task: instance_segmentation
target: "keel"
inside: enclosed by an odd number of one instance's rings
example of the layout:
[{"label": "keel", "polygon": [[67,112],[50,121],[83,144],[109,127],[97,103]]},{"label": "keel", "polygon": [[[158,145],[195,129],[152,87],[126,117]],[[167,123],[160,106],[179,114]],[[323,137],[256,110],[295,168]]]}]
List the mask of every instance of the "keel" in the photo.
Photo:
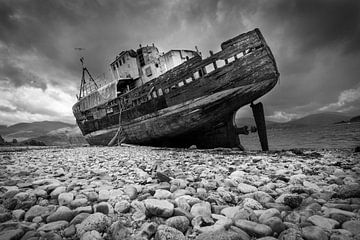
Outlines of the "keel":
[{"label": "keel", "polygon": [[260,102],[256,104],[251,103],[251,107],[253,112],[253,114],[258,132],[259,139],[261,144],[261,147],[263,151],[267,151],[269,150],[267,136],[265,119],[264,114],[263,104]]}]

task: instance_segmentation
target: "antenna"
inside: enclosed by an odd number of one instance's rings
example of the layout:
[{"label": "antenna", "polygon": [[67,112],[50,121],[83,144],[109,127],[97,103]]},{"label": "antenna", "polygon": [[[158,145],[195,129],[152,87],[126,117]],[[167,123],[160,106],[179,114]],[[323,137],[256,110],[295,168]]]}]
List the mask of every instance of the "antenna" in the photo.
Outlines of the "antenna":
[{"label": "antenna", "polygon": [[[84,59],[83,55],[80,59],[80,60],[82,67],[82,76],[80,86],[80,91],[78,96],[77,94],[77,99],[79,100],[85,96],[93,91],[91,85],[85,81],[85,75],[86,73],[93,84],[94,84],[96,90],[98,87],[98,85],[97,84],[86,67],[85,66]],[[85,49],[86,48],[82,48],[78,47],[73,49],[79,51],[84,51]]]}]

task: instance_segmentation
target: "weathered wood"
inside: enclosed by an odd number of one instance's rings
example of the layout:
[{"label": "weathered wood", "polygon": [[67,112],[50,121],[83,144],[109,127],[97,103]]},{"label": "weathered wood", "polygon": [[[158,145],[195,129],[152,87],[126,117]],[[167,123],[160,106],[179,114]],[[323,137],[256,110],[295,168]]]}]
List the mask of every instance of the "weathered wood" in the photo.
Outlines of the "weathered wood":
[{"label": "weathered wood", "polygon": [[[273,88],[278,79],[279,75],[274,58],[263,37],[257,29],[240,35],[221,44],[222,51],[213,54],[203,61],[200,56],[196,56],[141,86],[119,96],[113,100],[82,113],[74,113],[81,130],[91,144],[107,143],[112,142],[119,126],[121,127],[127,143],[146,144],[153,144],[168,142],[182,143],[196,142],[205,146],[215,145],[232,147],[236,145],[241,146],[240,142],[233,139],[239,139],[237,135],[239,130],[229,123],[235,112],[241,107],[257,99]],[[94,118],[101,111],[105,111],[111,107],[113,111],[98,119]],[[157,91],[159,88],[164,93],[160,96],[148,98],[152,91]],[[209,73],[205,73],[205,67],[210,64],[216,67]],[[213,143],[202,136],[217,136]],[[216,60],[223,60],[227,63],[223,66],[217,66]],[[201,76],[196,80],[193,75],[197,71],[201,71]],[[118,117],[121,111],[121,122]],[[238,53],[242,57],[235,57]],[[191,81],[184,81],[191,78]],[[233,61],[228,60],[233,57]]]},{"label": "weathered wood", "polygon": [[263,104],[260,102],[256,104],[251,103],[251,107],[253,112],[253,114],[256,124],[258,132],[259,140],[260,138],[261,147],[263,151],[267,151],[269,150],[267,136],[266,128],[266,124],[264,115]]}]

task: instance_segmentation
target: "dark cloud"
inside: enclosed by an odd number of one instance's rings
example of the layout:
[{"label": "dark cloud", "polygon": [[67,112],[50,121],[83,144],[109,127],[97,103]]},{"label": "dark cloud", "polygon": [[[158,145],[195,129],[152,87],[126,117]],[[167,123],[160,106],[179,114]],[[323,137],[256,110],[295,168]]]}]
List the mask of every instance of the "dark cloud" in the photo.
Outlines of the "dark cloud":
[{"label": "dark cloud", "polygon": [[22,68],[17,66],[15,62],[11,62],[8,58],[5,57],[1,58],[0,71],[0,82],[3,81],[9,82],[16,87],[19,87],[25,85],[37,88],[40,88],[44,90],[47,88],[45,80],[26,70]]},{"label": "dark cloud", "polygon": [[312,51],[326,47],[335,47],[341,45],[345,51],[358,51],[360,48],[357,44],[360,36],[360,2],[355,0],[352,1],[348,0],[341,1],[333,0],[295,0],[291,1],[271,1],[264,5],[263,13],[268,23],[274,26],[283,28],[287,38],[293,39],[299,43],[298,50],[302,52]]},{"label": "dark cloud", "polygon": [[[280,85],[262,99],[266,103],[268,116],[278,112],[302,113],[310,112],[336,102],[343,91],[350,89],[357,89],[360,61],[360,2],[356,0],[276,0],[272,1],[250,0],[185,0],[179,1],[157,0],[128,0],[116,1],[88,0],[70,1],[22,0],[16,1],[0,0],[0,45],[8,49],[7,53],[0,58],[0,81],[6,79],[16,87],[27,85],[43,89],[50,84],[75,96],[74,88],[79,84],[81,73],[80,57],[84,55],[87,66],[94,77],[99,76],[108,71],[108,65],[119,52],[125,49],[137,48],[139,44],[145,45],[154,43],[163,51],[176,48],[193,49],[196,44],[206,57],[208,50],[219,50],[220,43],[240,33],[259,27],[275,55],[281,75]],[[36,66],[28,59],[21,56],[35,56],[38,61]],[[74,51],[77,47],[85,48],[85,51]],[[20,64],[13,59],[25,62],[27,64]]]}]

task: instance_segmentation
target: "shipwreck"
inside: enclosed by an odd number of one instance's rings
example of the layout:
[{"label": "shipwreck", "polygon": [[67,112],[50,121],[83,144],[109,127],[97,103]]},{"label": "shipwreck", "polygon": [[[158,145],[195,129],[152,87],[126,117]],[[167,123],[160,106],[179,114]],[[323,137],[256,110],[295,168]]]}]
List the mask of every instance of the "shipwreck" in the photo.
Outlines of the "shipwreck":
[{"label": "shipwreck", "polygon": [[113,79],[109,82],[101,86],[95,81],[82,61],[82,76],[78,100],[73,107],[73,111],[77,124],[90,145],[111,145],[122,143],[157,146],[186,147],[195,145],[199,148],[230,147],[241,147],[239,135],[247,131],[235,125],[235,114],[238,109],[246,105],[251,104],[261,144],[263,150],[268,150],[263,104],[253,102],[271,90],[276,84],[279,78],[279,74],[274,57],[259,29],[255,29],[221,43],[221,51],[214,53],[210,51],[210,56],[202,60],[201,52],[189,50],[172,50],[161,54],[155,45],[141,46],[136,51],[132,50],[122,51],[110,65]]}]

